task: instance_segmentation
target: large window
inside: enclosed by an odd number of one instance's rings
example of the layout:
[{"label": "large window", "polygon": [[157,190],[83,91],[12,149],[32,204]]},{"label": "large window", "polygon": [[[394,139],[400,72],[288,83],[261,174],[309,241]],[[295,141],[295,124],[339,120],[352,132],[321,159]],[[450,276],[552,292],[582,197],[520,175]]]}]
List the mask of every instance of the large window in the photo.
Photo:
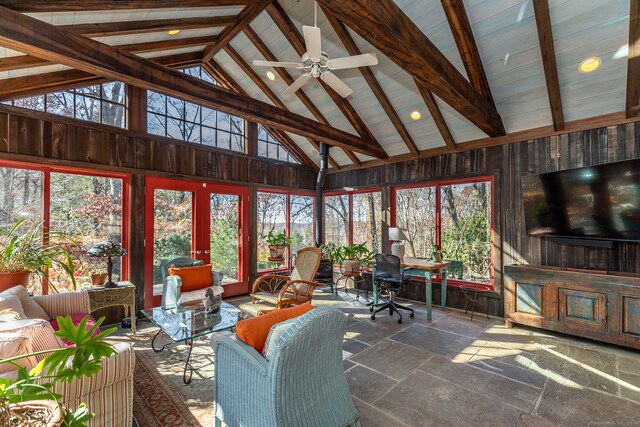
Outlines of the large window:
[{"label": "large window", "polygon": [[341,246],[349,244],[360,244],[364,243],[367,248],[375,253],[380,252],[381,248],[381,226],[382,222],[381,201],[381,195],[380,191],[335,195],[325,197],[325,241]]},{"label": "large window", "polygon": [[93,122],[124,128],[126,127],[126,95],[125,84],[120,82],[111,82],[37,96],[7,101],[6,104],[28,109],[41,111]]},{"label": "large window", "polygon": [[258,245],[258,270],[285,268],[289,265],[278,265],[268,262],[269,252],[268,244],[264,238],[272,228],[276,233],[284,232],[290,236],[292,240],[289,253],[294,254],[300,249],[314,245],[314,197],[306,195],[269,192],[257,192],[257,223]]},{"label": "large window", "polygon": [[436,245],[440,245],[445,259],[451,261],[450,279],[468,282],[488,284],[492,282],[492,250],[491,243],[492,221],[492,179],[479,179],[465,182],[442,182],[420,187],[394,189],[395,197],[395,218],[396,226],[405,229],[408,240],[405,242],[406,256],[430,258]]},{"label": "large window", "polygon": [[[68,247],[75,259],[76,272],[75,276],[78,286],[90,285],[90,275],[92,271],[106,270],[106,260],[102,258],[90,258],[85,255],[87,250],[99,241],[112,240],[128,246],[126,216],[128,185],[128,178],[123,175],[83,171],[61,168],[38,167],[25,164],[0,162],[0,174],[2,190],[0,197],[0,227],[9,227],[21,218],[38,223],[54,232],[63,231],[70,234],[79,247]],[[49,273],[51,283],[55,290],[61,292],[73,290],[71,280],[64,272],[51,269]],[[126,273],[123,268],[125,264],[121,258],[114,258],[114,280],[126,280]],[[33,280],[30,287],[34,294],[39,294],[46,290],[39,281]]]},{"label": "large window", "polygon": [[[235,151],[244,152],[245,142],[245,123],[243,119],[211,109],[152,91],[148,91],[147,109],[148,127],[149,133],[189,142],[197,143],[214,147]],[[199,67],[193,67],[181,71],[193,76],[215,84],[214,80]]]},{"label": "large window", "polygon": [[282,145],[282,144],[275,139],[262,125],[258,125],[258,133],[257,152],[258,156],[297,164],[299,163]]}]

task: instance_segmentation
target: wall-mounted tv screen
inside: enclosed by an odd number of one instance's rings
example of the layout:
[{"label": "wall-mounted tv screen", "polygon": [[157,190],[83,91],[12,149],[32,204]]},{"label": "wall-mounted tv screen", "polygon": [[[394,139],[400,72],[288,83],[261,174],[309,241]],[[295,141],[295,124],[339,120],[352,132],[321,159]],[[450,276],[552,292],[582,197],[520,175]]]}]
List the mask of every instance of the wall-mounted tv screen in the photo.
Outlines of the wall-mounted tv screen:
[{"label": "wall-mounted tv screen", "polygon": [[522,182],[526,227],[527,233],[531,235],[613,240],[633,240],[640,241],[640,159],[543,174],[524,176]]}]

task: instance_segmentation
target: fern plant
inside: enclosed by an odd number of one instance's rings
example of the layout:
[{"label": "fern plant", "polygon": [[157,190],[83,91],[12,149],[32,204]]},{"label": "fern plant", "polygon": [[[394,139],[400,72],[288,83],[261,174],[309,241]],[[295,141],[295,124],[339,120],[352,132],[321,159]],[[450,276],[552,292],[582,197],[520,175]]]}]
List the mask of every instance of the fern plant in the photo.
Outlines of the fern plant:
[{"label": "fern plant", "polygon": [[[0,378],[0,426],[8,426],[11,413],[11,404],[22,402],[38,400],[55,400],[60,408],[64,408],[60,403],[62,396],[52,391],[53,386],[60,382],[67,382],[96,374],[102,369],[102,358],[109,357],[116,352],[115,348],[102,340],[118,328],[111,328],[93,336],[94,331],[103,323],[104,317],[100,318],[95,325],[88,329],[86,327],[88,316],[83,319],[78,326],[74,326],[70,316],[63,317],[59,315],[58,320],[59,329],[55,335],[74,344],[74,346],[31,353],[14,357],[0,360],[0,364],[13,364],[17,370],[17,375],[15,379],[7,378]],[[95,416],[82,404],[74,411],[63,409],[63,426],[74,427],[86,427],[89,420]],[[30,370],[18,364],[18,360],[44,354],[48,354],[43,360]]]}]

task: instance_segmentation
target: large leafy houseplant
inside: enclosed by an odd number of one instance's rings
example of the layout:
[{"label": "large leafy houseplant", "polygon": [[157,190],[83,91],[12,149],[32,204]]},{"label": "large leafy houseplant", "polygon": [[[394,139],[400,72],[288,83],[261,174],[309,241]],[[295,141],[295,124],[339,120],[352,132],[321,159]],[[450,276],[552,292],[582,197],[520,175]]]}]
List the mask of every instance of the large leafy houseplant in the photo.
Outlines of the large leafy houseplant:
[{"label": "large leafy houseplant", "polygon": [[285,232],[283,231],[279,233],[275,232],[273,226],[266,236],[261,237],[266,240],[269,245],[271,259],[283,259],[285,249],[290,246],[292,240],[290,236],[287,236]]},{"label": "large leafy houseplant", "polygon": [[[72,282],[74,291],[76,287],[76,282],[74,274],[75,268],[74,257],[70,251],[73,248],[79,248],[78,244],[65,232],[42,232],[42,223],[30,222],[21,219],[8,229],[0,228],[0,280],[3,274],[8,275],[25,274],[28,280],[29,273],[35,274],[48,281],[52,289],[57,292],[55,285],[49,279],[49,269],[54,268],[66,272]],[[9,286],[19,284],[10,281]]]},{"label": "large leafy houseplant", "polygon": [[344,265],[346,274],[358,274],[361,266],[367,267],[370,260],[373,259],[374,255],[363,243],[359,244],[353,244],[339,247],[337,251],[336,258],[340,265]]},{"label": "large leafy houseplant", "polygon": [[[83,403],[74,412],[60,404],[63,396],[52,391],[55,384],[91,376],[98,373],[102,368],[102,359],[109,357],[117,351],[112,345],[102,340],[118,328],[111,328],[93,336],[94,331],[103,323],[104,317],[100,318],[92,328],[86,329],[88,316],[81,321],[78,326],[74,326],[70,316],[57,318],[59,329],[55,335],[74,344],[74,346],[36,352],[0,360],[0,364],[12,364],[17,368],[16,378],[0,378],[0,427],[12,425],[12,419],[20,418],[24,425],[38,425],[29,419],[35,415],[25,410],[25,404],[31,402],[54,401],[53,407],[61,411],[61,425],[71,427],[87,427],[86,422],[94,416]],[[30,370],[17,363],[20,360],[44,354],[48,354],[43,360]],[[26,406],[31,412],[34,406]]]}]

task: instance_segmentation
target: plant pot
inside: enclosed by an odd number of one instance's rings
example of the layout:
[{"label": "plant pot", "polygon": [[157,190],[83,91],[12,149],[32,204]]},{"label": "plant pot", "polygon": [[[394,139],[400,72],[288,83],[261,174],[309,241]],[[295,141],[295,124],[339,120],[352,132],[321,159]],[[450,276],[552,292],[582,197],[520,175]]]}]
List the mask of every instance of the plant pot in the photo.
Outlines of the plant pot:
[{"label": "plant pot", "polygon": [[3,291],[12,287],[19,285],[28,286],[29,280],[31,273],[30,271],[21,271],[23,272],[7,273],[0,273],[0,291]]},{"label": "plant pot", "polygon": [[350,260],[348,259],[344,261],[344,270],[346,275],[356,275],[360,273],[360,269],[361,261],[359,260]]},{"label": "plant pot", "polygon": [[108,273],[103,273],[101,274],[92,274],[91,277],[91,281],[93,286],[100,286],[107,282],[108,277]]},{"label": "plant pot", "polygon": [[[36,400],[9,404],[9,425],[27,425],[31,427],[57,427],[61,426],[63,421],[62,412],[56,401],[52,400]],[[13,414],[19,414],[19,419]]]},{"label": "plant pot", "polygon": [[284,258],[284,254],[286,247],[285,245],[273,245],[269,244],[270,255],[269,259],[270,261],[283,260]]}]

